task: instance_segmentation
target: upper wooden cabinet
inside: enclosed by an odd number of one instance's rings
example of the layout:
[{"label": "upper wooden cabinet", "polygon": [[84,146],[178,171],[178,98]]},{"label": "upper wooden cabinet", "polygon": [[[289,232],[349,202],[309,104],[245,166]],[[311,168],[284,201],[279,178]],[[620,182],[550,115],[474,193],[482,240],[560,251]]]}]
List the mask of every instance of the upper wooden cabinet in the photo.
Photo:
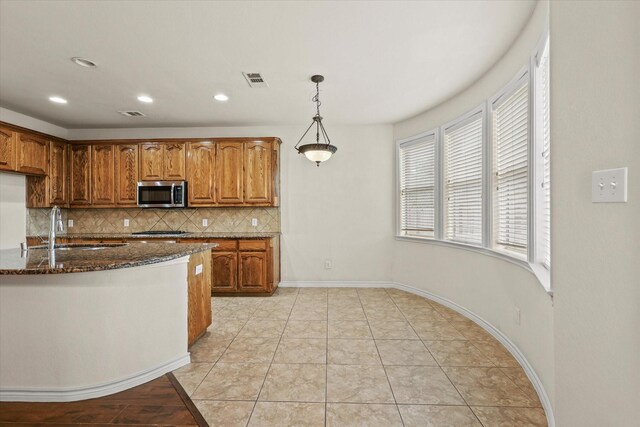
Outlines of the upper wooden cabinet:
[{"label": "upper wooden cabinet", "polygon": [[240,204],[244,202],[243,183],[243,161],[244,143],[240,142],[218,142],[216,146],[216,201],[220,204]]},{"label": "upper wooden cabinet", "polygon": [[91,163],[91,203],[96,206],[103,205],[107,206],[115,204],[115,187],[114,183],[115,171],[114,162],[115,164],[114,145],[103,145],[101,144],[92,146]]},{"label": "upper wooden cabinet", "polygon": [[271,202],[271,192],[273,180],[271,164],[272,152],[270,142],[253,141],[245,143],[244,152],[244,199],[245,203],[252,203],[265,204]]},{"label": "upper wooden cabinet", "polygon": [[134,144],[128,144],[124,145],[115,145],[115,181],[116,191],[115,196],[117,205],[124,206],[130,205],[135,206],[137,202],[138,163],[139,156],[138,153],[138,145]]},{"label": "upper wooden cabinet", "polygon": [[175,143],[169,142],[162,143],[154,142],[140,144],[140,180],[145,181],[174,180],[186,180],[185,165],[185,144],[176,142]]},{"label": "upper wooden cabinet", "polygon": [[49,190],[49,203],[53,205],[65,205],[69,202],[68,195],[68,187],[67,183],[68,177],[68,161],[69,143],[58,141],[51,141],[50,146],[50,157],[49,180],[50,185]]},{"label": "upper wooden cabinet", "polygon": [[89,145],[71,145],[70,149],[69,174],[69,201],[71,206],[87,206],[91,204],[91,151],[92,147]]},{"label": "upper wooden cabinet", "polygon": [[187,142],[187,170],[188,192],[188,201],[189,205],[211,205],[215,204],[214,180],[215,170],[215,145],[213,141]]},{"label": "upper wooden cabinet", "polygon": [[17,171],[27,174],[38,175],[47,175],[49,163],[49,141],[43,137],[22,133],[18,133],[17,154]]},{"label": "upper wooden cabinet", "polygon": [[164,143],[163,176],[164,180],[181,181],[186,179],[185,166],[185,149],[186,147],[184,143]]},{"label": "upper wooden cabinet", "polygon": [[17,166],[17,133],[5,127],[0,127],[0,170],[15,171]]}]

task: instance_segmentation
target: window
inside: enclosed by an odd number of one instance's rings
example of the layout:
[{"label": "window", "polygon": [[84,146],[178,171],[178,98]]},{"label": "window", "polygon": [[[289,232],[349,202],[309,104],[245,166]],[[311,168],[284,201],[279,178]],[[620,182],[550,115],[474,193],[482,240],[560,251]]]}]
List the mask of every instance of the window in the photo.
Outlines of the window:
[{"label": "window", "polygon": [[550,198],[551,194],[550,169],[550,85],[549,40],[547,39],[543,48],[535,58],[535,90],[536,94],[535,111],[536,133],[536,148],[535,153],[538,160],[537,174],[538,190],[536,201],[538,218],[537,222],[538,248],[537,261],[549,270],[551,265],[550,254],[551,224]]},{"label": "window", "polygon": [[434,237],[435,209],[435,132],[421,138],[399,144],[400,216],[400,230],[403,235]]},{"label": "window", "polygon": [[482,179],[483,147],[483,112],[479,111],[469,118],[444,129],[445,176],[444,185],[444,221],[445,227],[444,231],[446,240],[478,245],[482,245],[482,191],[483,183]]},{"label": "window", "polygon": [[517,83],[514,88],[506,92],[495,101],[492,106],[492,132],[494,156],[493,203],[494,248],[526,256],[528,245],[528,178],[529,124],[529,78],[526,74]]},{"label": "window", "polygon": [[505,259],[532,271],[546,290],[550,291],[551,246],[550,105],[550,66],[548,33],[544,33],[527,67],[522,68],[511,82],[497,94],[472,111],[435,130],[398,142],[398,237],[416,240],[427,236],[432,243],[469,249]]}]

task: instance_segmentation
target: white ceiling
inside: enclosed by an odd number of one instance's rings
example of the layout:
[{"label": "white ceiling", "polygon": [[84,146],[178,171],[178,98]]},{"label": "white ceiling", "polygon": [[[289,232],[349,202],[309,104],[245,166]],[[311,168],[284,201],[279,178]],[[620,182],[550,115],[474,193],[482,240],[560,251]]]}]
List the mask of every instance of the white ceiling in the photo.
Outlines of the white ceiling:
[{"label": "white ceiling", "polygon": [[[397,122],[434,106],[472,84],[504,54],[529,20],[536,1],[284,1],[226,2],[178,1],[0,1],[0,106],[69,128],[188,126],[225,126],[295,124],[309,122],[315,111],[311,99],[315,88],[308,78],[314,74],[324,74],[326,79],[321,86],[322,114],[328,123],[356,124]],[[266,89],[249,89],[242,72],[262,72],[270,86]],[[98,69],[81,68],[69,60],[76,55],[98,62]],[[128,118],[118,115],[118,109],[143,111],[148,118]],[[55,105],[47,99],[54,94],[69,99],[67,105]],[[153,104],[142,104],[135,98],[144,92],[156,99]],[[215,102],[212,96],[222,91],[231,97],[227,103]]]}]

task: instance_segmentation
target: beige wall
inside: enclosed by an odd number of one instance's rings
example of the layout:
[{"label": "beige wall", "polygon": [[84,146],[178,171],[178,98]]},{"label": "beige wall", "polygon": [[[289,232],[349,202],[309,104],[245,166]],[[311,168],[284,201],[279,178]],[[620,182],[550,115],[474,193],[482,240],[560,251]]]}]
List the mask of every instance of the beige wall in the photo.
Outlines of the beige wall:
[{"label": "beige wall", "polygon": [[[212,128],[105,129],[69,130],[69,139],[147,138],[178,137],[273,136],[282,138],[281,155],[281,190],[282,280],[295,282],[362,281],[389,282],[391,278],[391,258],[393,238],[393,152],[388,148],[392,137],[392,125],[344,126],[331,124],[331,118],[326,116],[325,125],[333,143],[338,147],[338,151],[332,159],[318,167],[292,149],[307,126],[279,126]],[[329,270],[324,268],[324,259],[332,259],[333,268]]]},{"label": "beige wall", "polygon": [[[455,248],[403,241],[394,241],[392,274],[395,281],[428,291],[454,302],[471,311],[504,333],[523,353],[540,379],[551,404],[554,400],[554,350],[553,329],[554,319],[552,299],[530,271],[504,260],[478,253]],[[394,126],[394,139],[402,139],[432,129],[456,118],[479,105],[504,87],[528,61],[544,32],[548,14],[548,2],[541,2],[536,8],[530,22],[510,49],[496,65],[471,87],[437,107]],[[520,310],[521,322],[519,326],[516,322],[516,309]]]},{"label": "beige wall", "polygon": [[[640,82],[640,2],[589,2],[553,1],[551,5],[552,151],[553,280],[555,291],[555,318],[556,409],[558,426],[638,426],[640,414]],[[629,166],[628,204],[595,204],[591,202],[590,180],[592,170]]]},{"label": "beige wall", "polygon": [[20,246],[20,242],[25,241],[26,223],[26,201],[25,197],[26,185],[26,180],[24,176],[15,174],[5,173],[0,173],[0,249],[16,248]]}]

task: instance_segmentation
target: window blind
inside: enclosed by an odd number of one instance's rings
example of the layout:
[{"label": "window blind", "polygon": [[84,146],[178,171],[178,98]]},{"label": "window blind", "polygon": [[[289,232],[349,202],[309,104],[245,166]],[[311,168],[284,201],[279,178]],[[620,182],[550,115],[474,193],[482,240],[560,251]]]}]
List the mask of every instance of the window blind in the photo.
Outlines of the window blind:
[{"label": "window blind", "polygon": [[528,81],[525,77],[520,85],[511,93],[502,97],[498,105],[494,105],[493,116],[494,159],[495,179],[494,208],[494,229],[496,245],[501,248],[526,255],[527,251],[528,231],[528,152],[529,130],[529,90]]},{"label": "window blind", "polygon": [[406,235],[429,236],[434,236],[435,208],[435,134],[415,141],[400,145],[400,192],[401,202],[400,211],[402,233]]},{"label": "window blind", "polygon": [[541,102],[538,113],[541,119],[541,123],[542,151],[541,155],[542,159],[542,207],[541,211],[542,219],[541,241],[542,247],[542,251],[541,256],[543,265],[549,270],[551,261],[550,256],[551,222],[550,199],[551,188],[550,175],[550,80],[549,43],[548,41],[538,63],[538,89],[541,93]]},{"label": "window blind", "polygon": [[483,126],[482,113],[478,113],[461,125],[455,125],[445,130],[444,134],[445,156],[445,184],[444,188],[445,210],[445,239],[453,241],[481,245],[482,241],[482,168],[483,158],[482,154]]}]

